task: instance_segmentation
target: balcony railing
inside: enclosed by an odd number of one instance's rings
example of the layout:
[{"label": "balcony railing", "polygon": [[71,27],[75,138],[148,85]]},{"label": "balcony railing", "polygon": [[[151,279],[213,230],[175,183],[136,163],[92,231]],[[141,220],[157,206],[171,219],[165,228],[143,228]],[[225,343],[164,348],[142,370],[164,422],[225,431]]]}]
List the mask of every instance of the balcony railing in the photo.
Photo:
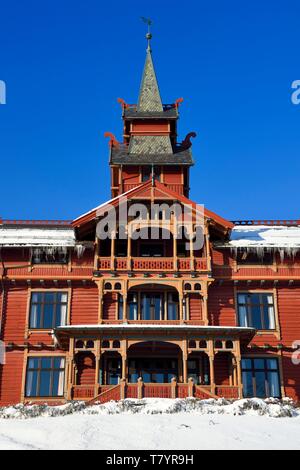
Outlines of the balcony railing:
[{"label": "balcony railing", "polygon": [[179,272],[192,271],[207,271],[208,267],[206,258],[185,258],[159,257],[155,258],[151,257],[138,257],[128,258],[124,257],[120,258],[102,257],[98,257],[98,271],[127,271],[125,270],[141,272],[139,271],[154,272],[174,272],[181,271]]}]

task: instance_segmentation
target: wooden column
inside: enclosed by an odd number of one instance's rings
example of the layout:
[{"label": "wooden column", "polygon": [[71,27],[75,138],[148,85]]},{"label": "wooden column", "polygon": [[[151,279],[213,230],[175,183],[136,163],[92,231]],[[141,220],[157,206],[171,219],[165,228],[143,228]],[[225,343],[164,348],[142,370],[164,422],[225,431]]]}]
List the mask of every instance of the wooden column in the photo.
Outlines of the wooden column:
[{"label": "wooden column", "polygon": [[126,381],[127,379],[127,342],[126,340],[122,340],[122,354],[121,352],[122,360],[122,379]]},{"label": "wooden column", "polygon": [[187,354],[183,354],[183,383],[187,383],[188,379],[188,363],[187,365],[188,358]]},{"label": "wooden column", "polygon": [[188,380],[188,397],[193,397],[194,395],[194,381],[192,377],[191,376]]},{"label": "wooden column", "polygon": [[240,344],[239,340],[236,340],[235,343],[235,352],[236,368],[237,384],[239,392],[239,398],[242,398],[243,396],[243,386],[242,381],[241,362]]},{"label": "wooden column", "polygon": [[183,370],[183,383],[188,383],[188,359],[187,344],[187,340],[184,340],[183,343],[182,348],[182,352]]},{"label": "wooden column", "polygon": [[207,265],[207,269],[210,273],[212,269],[211,255],[210,242],[209,228],[208,225],[206,225],[205,230],[205,237],[206,249]]},{"label": "wooden column", "polygon": [[131,252],[132,244],[131,236],[131,232],[129,228],[128,227],[127,236],[127,268],[130,272],[132,268]]},{"label": "wooden column", "polygon": [[194,251],[194,247],[193,234],[191,234],[190,237],[190,267],[191,271],[194,271],[195,267]]},{"label": "wooden column", "polygon": [[[100,340],[97,340],[96,342],[95,361],[95,383],[96,387],[94,388],[98,388],[99,383],[100,385],[99,375],[100,367],[101,355],[101,351]],[[98,390],[95,390],[95,395],[99,394],[98,393]]]},{"label": "wooden column", "polygon": [[210,373],[210,377],[211,393],[215,394],[216,388],[215,380],[214,361],[214,354],[215,356],[214,349],[214,342],[213,340],[209,340],[208,342],[209,350],[209,355]]},{"label": "wooden column", "polygon": [[175,231],[173,231],[173,270],[176,271],[178,270],[177,250],[177,240]]},{"label": "wooden column", "polygon": [[115,249],[116,237],[116,233],[114,232],[112,233],[111,244],[111,270],[114,271],[115,269]]},{"label": "wooden column", "polygon": [[127,311],[127,292],[125,293],[123,293],[123,322],[127,323],[128,318]]},{"label": "wooden column", "polygon": [[180,323],[183,323],[183,296],[184,298],[183,291],[183,282],[181,281],[178,282],[178,288],[177,286],[179,298],[179,317]]},{"label": "wooden column", "polygon": [[72,388],[75,383],[75,379],[74,350],[74,338],[70,338],[69,348],[68,359],[67,383],[66,396],[67,394],[67,400],[71,400],[72,398]]},{"label": "wooden column", "polygon": [[98,270],[99,264],[98,262],[99,258],[99,240],[97,236],[96,235],[95,242],[94,259],[94,270]]},{"label": "wooden column", "polygon": [[183,292],[181,292],[183,291],[179,292],[179,317],[180,323],[183,323]]}]

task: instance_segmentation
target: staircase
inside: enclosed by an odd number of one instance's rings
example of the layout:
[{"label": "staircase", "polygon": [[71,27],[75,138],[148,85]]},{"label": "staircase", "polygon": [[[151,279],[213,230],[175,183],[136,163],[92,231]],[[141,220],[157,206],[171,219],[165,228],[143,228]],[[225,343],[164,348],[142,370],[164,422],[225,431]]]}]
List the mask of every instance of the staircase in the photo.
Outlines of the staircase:
[{"label": "staircase", "polygon": [[194,396],[198,399],[212,399],[210,398],[216,399],[221,398],[211,392],[207,389],[198,385],[195,385]]},{"label": "staircase", "polygon": [[112,400],[117,401],[121,399],[121,385],[119,384],[117,385],[112,387],[102,392],[92,399],[87,401],[87,405],[91,405],[97,403],[97,402],[102,404],[108,402]]}]

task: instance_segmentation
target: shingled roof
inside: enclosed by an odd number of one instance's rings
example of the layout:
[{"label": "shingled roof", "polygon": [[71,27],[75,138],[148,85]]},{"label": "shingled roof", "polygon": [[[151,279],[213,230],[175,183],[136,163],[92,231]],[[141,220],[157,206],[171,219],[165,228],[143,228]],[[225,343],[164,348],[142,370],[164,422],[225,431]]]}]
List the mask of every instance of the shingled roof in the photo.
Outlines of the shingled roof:
[{"label": "shingled roof", "polygon": [[178,165],[176,164],[192,166],[194,163],[192,156],[191,149],[182,149],[174,153],[156,153],[152,154],[148,153],[136,154],[128,154],[128,147],[124,145],[120,145],[119,147],[114,147],[111,149],[110,160],[111,165],[115,164],[136,165],[150,165],[154,164],[165,165]]}]

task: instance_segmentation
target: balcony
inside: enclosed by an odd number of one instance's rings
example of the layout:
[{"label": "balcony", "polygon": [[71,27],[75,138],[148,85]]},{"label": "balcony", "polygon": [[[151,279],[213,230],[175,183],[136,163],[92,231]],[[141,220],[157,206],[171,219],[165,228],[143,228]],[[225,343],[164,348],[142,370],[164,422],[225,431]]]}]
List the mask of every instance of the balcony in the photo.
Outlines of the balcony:
[{"label": "balcony", "polygon": [[183,258],[161,257],[153,258],[155,257],[132,257],[134,258],[118,257],[114,258],[108,257],[98,257],[98,271],[121,271],[152,272],[176,272],[207,271],[208,267],[207,258]]}]

